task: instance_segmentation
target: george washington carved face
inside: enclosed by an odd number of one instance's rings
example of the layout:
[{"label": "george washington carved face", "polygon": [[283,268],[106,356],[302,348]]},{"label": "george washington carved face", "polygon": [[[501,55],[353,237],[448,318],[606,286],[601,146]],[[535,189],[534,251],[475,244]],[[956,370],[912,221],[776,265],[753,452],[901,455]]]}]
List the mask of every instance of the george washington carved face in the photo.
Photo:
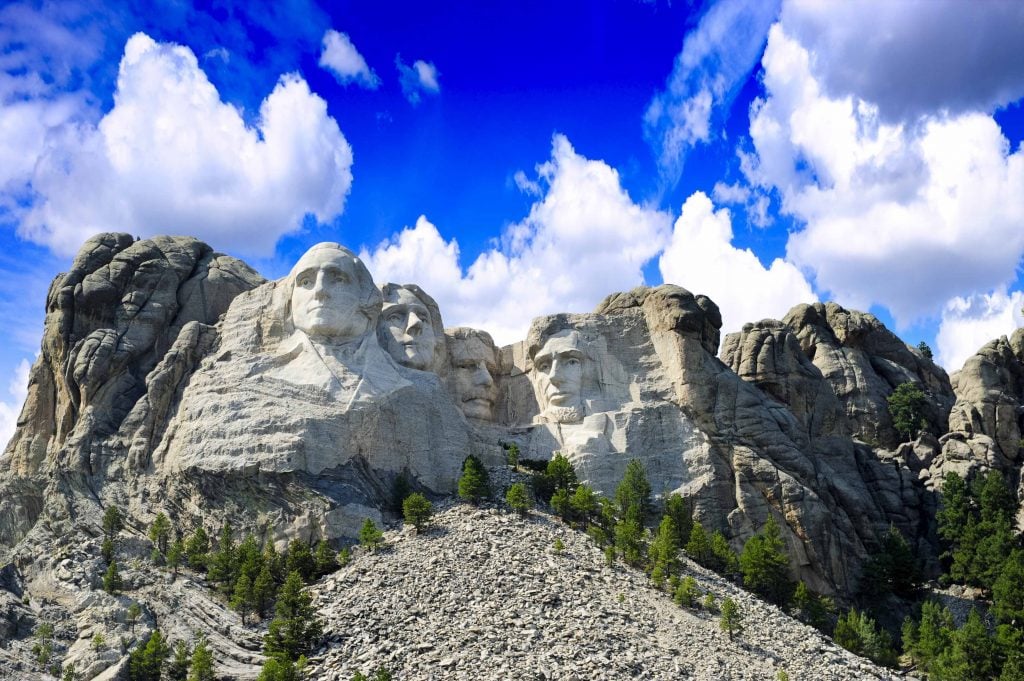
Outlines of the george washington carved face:
[{"label": "george washington carved face", "polygon": [[293,269],[290,278],[293,286],[290,300],[291,320],[294,327],[316,341],[331,344],[338,344],[364,335],[375,324],[380,308],[380,295],[364,265],[352,252],[336,244],[322,243],[313,247],[302,256]]}]

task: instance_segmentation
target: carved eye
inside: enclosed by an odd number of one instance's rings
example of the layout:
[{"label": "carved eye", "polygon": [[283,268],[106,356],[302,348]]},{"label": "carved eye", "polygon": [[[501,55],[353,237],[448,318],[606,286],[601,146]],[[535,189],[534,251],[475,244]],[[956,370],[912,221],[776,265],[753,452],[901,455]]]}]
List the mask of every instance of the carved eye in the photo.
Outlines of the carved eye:
[{"label": "carved eye", "polygon": [[536,366],[537,370],[544,373],[549,373],[551,366],[550,360],[545,360],[537,363]]},{"label": "carved eye", "polygon": [[581,363],[579,358],[573,357],[568,357],[565,361],[568,366],[579,366]]},{"label": "carved eye", "polygon": [[347,284],[350,282],[350,278],[348,274],[342,271],[336,270],[331,271],[331,281],[338,283]]},{"label": "carved eye", "polygon": [[386,319],[387,322],[397,324],[401,324],[403,320],[403,316],[400,312],[396,312],[387,316]]},{"label": "carved eye", "polygon": [[313,278],[307,275],[305,275],[300,277],[297,281],[297,285],[303,288],[311,288],[313,284]]}]

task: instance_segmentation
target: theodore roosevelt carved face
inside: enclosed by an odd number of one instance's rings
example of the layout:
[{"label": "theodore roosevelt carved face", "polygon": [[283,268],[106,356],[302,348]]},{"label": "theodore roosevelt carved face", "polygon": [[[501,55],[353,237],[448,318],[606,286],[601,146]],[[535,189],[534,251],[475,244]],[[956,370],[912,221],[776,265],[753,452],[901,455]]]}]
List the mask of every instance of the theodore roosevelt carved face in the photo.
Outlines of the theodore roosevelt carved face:
[{"label": "theodore roosevelt carved face", "polygon": [[398,364],[420,370],[436,370],[437,346],[443,340],[441,336],[443,332],[436,303],[415,285],[404,285],[386,284],[383,288],[384,303],[379,327],[381,343]]},{"label": "theodore roosevelt carved face", "polygon": [[339,344],[363,336],[376,323],[381,303],[381,296],[365,266],[351,251],[337,244],[322,243],[314,246],[299,259],[290,275],[293,287],[290,300],[291,320],[294,327],[315,341],[327,344]]},{"label": "theodore roosevelt carved face", "polygon": [[494,421],[494,407],[497,400],[497,388],[494,378],[497,368],[495,347],[491,338],[486,332],[465,328],[457,328],[450,331],[449,348],[452,366],[449,380],[457,404],[467,418],[485,421]]}]

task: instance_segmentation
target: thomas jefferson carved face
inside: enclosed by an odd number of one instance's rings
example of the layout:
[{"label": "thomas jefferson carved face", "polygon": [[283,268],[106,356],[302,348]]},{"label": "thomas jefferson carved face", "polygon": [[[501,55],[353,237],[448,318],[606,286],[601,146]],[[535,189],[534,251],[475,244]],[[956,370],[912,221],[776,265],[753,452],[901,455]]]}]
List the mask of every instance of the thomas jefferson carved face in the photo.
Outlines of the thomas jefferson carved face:
[{"label": "thomas jefferson carved face", "polygon": [[494,406],[497,400],[497,387],[493,377],[496,371],[496,361],[494,348],[488,335],[484,340],[481,333],[471,331],[467,333],[458,333],[450,341],[452,372],[450,377],[457,404],[467,418],[488,421],[494,420]]},{"label": "thomas jefferson carved face", "polygon": [[582,415],[582,403],[583,355],[579,333],[569,330],[552,335],[536,353],[533,359],[533,375],[535,387],[543,411],[555,413],[558,421],[577,421]]},{"label": "thomas jefferson carved face", "polygon": [[409,289],[404,287],[395,287],[386,289],[386,298],[382,312],[381,325],[384,331],[381,335],[387,350],[398,363],[416,369],[425,370],[430,369],[435,355],[435,347],[438,340],[434,330],[434,321],[426,304]]},{"label": "thomas jefferson carved face", "polygon": [[293,288],[291,298],[292,321],[295,328],[304,332],[313,340],[330,344],[342,343],[365,334],[373,321],[366,310],[373,296],[368,290],[368,286],[379,296],[365,267],[351,252],[332,244],[318,244],[304,254],[292,271]]}]

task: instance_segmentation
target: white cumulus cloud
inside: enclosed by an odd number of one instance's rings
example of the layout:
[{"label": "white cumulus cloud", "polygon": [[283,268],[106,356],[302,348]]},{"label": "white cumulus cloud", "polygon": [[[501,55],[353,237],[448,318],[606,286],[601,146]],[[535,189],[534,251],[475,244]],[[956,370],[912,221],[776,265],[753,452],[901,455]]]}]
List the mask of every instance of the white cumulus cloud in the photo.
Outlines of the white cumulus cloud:
[{"label": "white cumulus cloud", "polygon": [[523,339],[533,317],[559,312],[587,312],[608,294],[644,283],[642,266],[663,249],[668,237],[671,220],[670,214],[634,203],[622,186],[617,172],[603,161],[588,159],[577,153],[564,135],[554,135],[551,159],[537,168],[537,182],[545,191],[532,206],[527,218],[506,228],[497,247],[481,253],[467,269],[460,268],[458,242],[444,240],[437,228],[423,216],[411,227],[361,254],[377,282],[418,283],[439,302],[448,326],[467,325],[488,330],[500,344]]},{"label": "white cumulus cloud", "polygon": [[13,375],[10,379],[7,388],[9,399],[0,401],[0,454],[5,449],[15,431],[19,414],[26,397],[29,377],[30,364],[27,359],[22,359],[15,369]]},{"label": "white cumulus cloud", "polygon": [[677,284],[694,292],[708,295],[721,309],[723,320],[723,334],[739,331],[744,324],[768,317],[781,318],[793,305],[818,301],[811,287],[796,267],[782,259],[776,259],[766,268],[750,249],[739,249],[732,245],[733,235],[730,211],[724,208],[716,210],[710,199],[702,192],[696,192],[687,199],[674,226],[671,242],[659,259],[660,271],[665,282]]},{"label": "white cumulus cloud", "polygon": [[812,69],[818,58],[778,24],[772,27],[763,60],[766,97],[752,105],[750,131],[754,152],[744,158],[744,170],[753,185],[780,191],[781,208],[806,226],[789,237],[786,259],[814,275],[816,289],[847,305],[867,310],[873,303],[888,307],[899,326],[939,313],[951,297],[992,291],[1014,279],[1024,247],[1024,150],[1011,150],[997,123],[987,113],[937,113],[901,122],[885,122],[876,104],[861,97],[828,95]]},{"label": "white cumulus cloud", "polygon": [[237,109],[221,100],[189,48],[158,43],[140,32],[128,40],[120,66],[113,107],[97,125],[65,125],[57,135],[51,131],[46,151],[38,161],[31,181],[37,200],[19,228],[21,235],[65,255],[74,253],[86,237],[99,231],[120,230],[142,235],[186,232],[207,240],[219,248],[246,255],[269,255],[280,236],[300,228],[308,214],[323,222],[340,215],[352,181],[352,151],[322,99],[311,92],[306,82],[295,75],[285,75],[261,105],[256,129],[247,127]]},{"label": "white cumulus cloud", "polygon": [[664,91],[657,94],[649,104],[644,117],[645,135],[657,154],[660,171],[672,184],[679,180],[688,152],[699,143],[706,143],[713,135],[714,124],[725,116],[738,90],[761,56],[767,29],[778,13],[778,2],[773,0],[723,0],[712,5],[692,31],[687,34]]},{"label": "white cumulus cloud", "polygon": [[375,89],[380,85],[380,80],[376,73],[369,67],[364,58],[358,51],[347,34],[331,29],[323,35],[323,47],[319,62],[320,66],[332,72],[340,83],[345,84],[355,82],[370,89]]},{"label": "white cumulus cloud", "polygon": [[955,297],[947,303],[942,313],[942,318],[936,338],[937,361],[950,372],[959,370],[967,359],[985,344],[1001,336],[1008,336],[1024,325],[1024,291],[1008,292],[1004,289],[968,297]]},{"label": "white cumulus cloud", "polygon": [[440,93],[439,72],[433,63],[417,59],[410,67],[403,62],[400,55],[396,55],[395,62],[398,71],[400,83],[403,93],[411,104],[416,105],[421,101],[421,93],[436,94]]}]

